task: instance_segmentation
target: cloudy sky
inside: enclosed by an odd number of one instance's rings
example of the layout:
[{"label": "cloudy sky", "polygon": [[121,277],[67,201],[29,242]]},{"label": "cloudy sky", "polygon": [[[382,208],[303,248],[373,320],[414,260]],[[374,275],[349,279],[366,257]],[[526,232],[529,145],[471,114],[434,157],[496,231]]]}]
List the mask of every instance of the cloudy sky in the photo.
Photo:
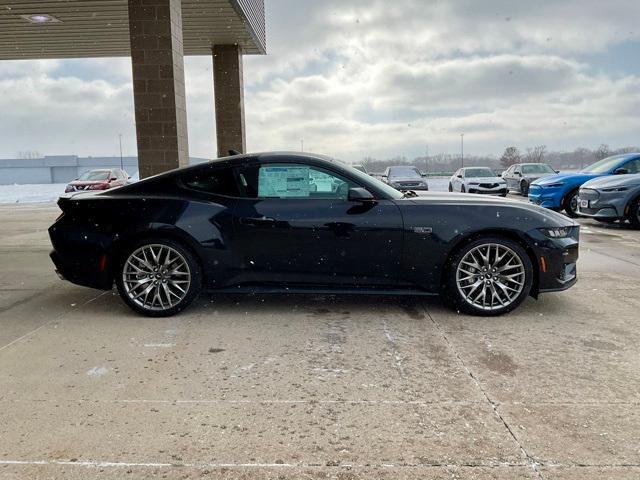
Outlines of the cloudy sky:
[{"label": "cloudy sky", "polygon": [[[603,142],[613,147],[640,144],[640,3],[636,0],[482,0],[313,0],[267,0],[268,56],[245,56],[245,90],[248,150],[299,149],[302,137],[306,150],[323,152],[356,162],[365,156],[423,155],[427,144],[430,152],[459,153],[460,132],[465,133],[465,153],[498,154],[509,144],[525,147],[542,143],[555,150],[570,150],[578,146],[596,147]],[[130,60],[126,58],[0,62],[0,158],[14,157],[18,151],[33,150],[48,154],[110,155],[118,152],[118,133],[122,133],[125,154],[136,154]],[[186,70],[190,155],[215,157],[211,57],[187,57]]]}]

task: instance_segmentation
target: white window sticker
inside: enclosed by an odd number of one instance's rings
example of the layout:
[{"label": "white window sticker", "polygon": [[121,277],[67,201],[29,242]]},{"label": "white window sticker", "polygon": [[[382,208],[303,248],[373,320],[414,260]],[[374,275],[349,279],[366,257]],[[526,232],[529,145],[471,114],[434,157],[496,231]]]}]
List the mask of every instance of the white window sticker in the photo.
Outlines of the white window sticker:
[{"label": "white window sticker", "polygon": [[293,197],[309,197],[310,185],[309,167],[301,166],[275,166],[271,167],[261,167],[259,171],[258,186],[258,197],[278,197],[282,198]]}]

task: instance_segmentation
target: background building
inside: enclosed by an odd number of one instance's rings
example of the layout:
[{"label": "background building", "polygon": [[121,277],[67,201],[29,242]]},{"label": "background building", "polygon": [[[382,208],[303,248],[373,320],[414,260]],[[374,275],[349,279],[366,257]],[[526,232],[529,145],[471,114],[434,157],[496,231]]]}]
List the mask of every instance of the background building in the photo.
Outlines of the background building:
[{"label": "background building", "polygon": [[63,1],[31,0],[10,0],[2,2],[0,9],[0,60],[25,59],[103,57],[131,56],[138,159],[141,178],[188,164],[189,158],[185,93],[184,55],[210,55],[213,62],[214,99],[218,155],[223,156],[231,149],[245,151],[245,130],[242,55],[266,53],[264,0],[67,0]]},{"label": "background building", "polygon": [[[75,155],[54,155],[41,158],[29,159],[0,159],[0,185],[67,183],[74,179],[87,170],[99,168],[120,168],[120,157],[79,157]],[[122,157],[122,164],[125,170],[130,176],[135,177],[139,176],[138,160],[136,156]],[[188,163],[193,164],[204,162],[208,159],[190,157]]]}]

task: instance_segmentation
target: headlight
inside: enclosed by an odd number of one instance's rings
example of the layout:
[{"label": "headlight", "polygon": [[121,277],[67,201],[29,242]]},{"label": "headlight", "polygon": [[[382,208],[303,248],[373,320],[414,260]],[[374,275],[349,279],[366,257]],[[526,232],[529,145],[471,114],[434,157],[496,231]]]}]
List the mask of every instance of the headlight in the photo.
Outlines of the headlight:
[{"label": "headlight", "polygon": [[605,188],[601,190],[604,192],[621,192],[629,190],[627,189],[629,188],[624,186],[622,187],[617,187]]},{"label": "headlight", "polygon": [[552,227],[550,228],[540,228],[539,230],[546,236],[550,238],[564,238],[569,237],[572,232],[573,227]]},{"label": "headlight", "polygon": [[545,188],[548,187],[559,187],[564,185],[564,182],[556,182],[554,183],[539,185]]}]

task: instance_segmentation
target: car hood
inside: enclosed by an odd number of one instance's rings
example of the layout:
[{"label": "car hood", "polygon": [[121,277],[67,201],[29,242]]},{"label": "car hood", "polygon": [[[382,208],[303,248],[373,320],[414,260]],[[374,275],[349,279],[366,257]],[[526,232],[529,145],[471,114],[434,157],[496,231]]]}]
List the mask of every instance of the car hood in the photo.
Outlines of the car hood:
[{"label": "car hood", "polygon": [[494,177],[467,177],[465,178],[465,182],[470,183],[470,182],[479,183],[503,183],[506,181],[501,177],[496,177],[498,176]]},{"label": "car hood", "polygon": [[640,186],[640,174],[626,174],[624,175],[609,175],[592,179],[583,184],[583,188],[591,188],[595,189],[626,186],[631,187]]},{"label": "car hood", "polygon": [[421,177],[398,176],[391,176],[387,179],[391,182],[408,182],[410,181],[415,182],[419,181],[421,182],[425,181],[425,179]]},{"label": "car hood", "polygon": [[552,224],[567,226],[577,225],[577,223],[565,216],[552,210],[548,209],[532,204],[500,197],[487,196],[463,193],[435,192],[424,192],[415,197],[409,197],[396,200],[399,205],[426,206],[434,204],[458,206],[475,206],[486,207],[513,208],[539,216],[544,222],[548,221]]},{"label": "car hood", "polygon": [[543,186],[555,183],[562,182],[570,184],[579,184],[596,177],[601,176],[600,174],[593,174],[578,172],[570,173],[556,174],[543,177],[533,182],[532,185],[538,185]]},{"label": "car hood", "polygon": [[522,178],[531,179],[537,179],[553,175],[557,175],[558,174],[550,173],[524,173],[526,174],[522,174]]},{"label": "car hood", "polygon": [[100,184],[108,183],[108,181],[107,180],[103,180],[83,181],[75,180],[71,182],[69,182],[69,185],[78,186],[82,186]]}]

